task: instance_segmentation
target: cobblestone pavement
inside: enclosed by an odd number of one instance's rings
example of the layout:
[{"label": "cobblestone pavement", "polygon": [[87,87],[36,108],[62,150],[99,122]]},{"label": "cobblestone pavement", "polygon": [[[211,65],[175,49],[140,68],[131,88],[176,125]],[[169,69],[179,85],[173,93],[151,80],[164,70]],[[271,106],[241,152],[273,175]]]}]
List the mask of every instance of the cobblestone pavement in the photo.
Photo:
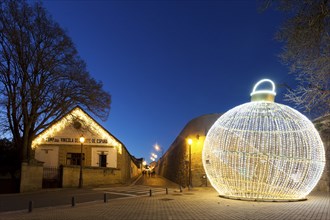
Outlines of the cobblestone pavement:
[{"label": "cobblestone pavement", "polygon": [[173,219],[251,219],[272,219],[276,220],[285,219],[311,219],[330,220],[330,194],[315,192],[308,196],[308,201],[292,202],[256,202],[235,200],[220,198],[214,190],[210,188],[195,188],[189,191],[186,189],[181,192],[177,189],[169,189],[168,194],[140,197],[133,197],[110,200],[106,203],[100,201],[89,203],[78,204],[74,207],[68,206],[34,209],[30,214],[26,211],[0,213],[0,220],[19,219],[59,219],[63,220],[70,219],[78,219],[82,220],[93,219]]},{"label": "cobblestone pavement", "polygon": [[[158,176],[149,178],[142,177],[136,181],[137,185],[143,185],[136,189],[146,186],[161,187],[168,187],[168,195],[165,191],[160,191],[156,194],[141,196],[131,196],[108,200],[105,204],[102,200],[83,203],[78,203],[74,208],[70,205],[42,208],[34,208],[30,214],[27,210],[0,213],[0,220],[27,219],[25,220],[54,219],[64,220],[71,219],[88,220],[93,218],[98,220],[107,219],[165,219],[169,220],[176,219],[209,219],[240,220],[238,219],[251,220],[263,219],[272,220],[302,220],[306,219],[325,220],[330,220],[330,193],[320,192],[314,192],[309,195],[307,201],[291,202],[260,202],[233,200],[219,197],[216,191],[210,187],[187,189],[180,191],[177,185],[161,177]],[[110,189],[106,188],[93,189],[100,191]],[[131,186],[134,190],[136,186]],[[120,186],[117,190],[121,189]]]}]

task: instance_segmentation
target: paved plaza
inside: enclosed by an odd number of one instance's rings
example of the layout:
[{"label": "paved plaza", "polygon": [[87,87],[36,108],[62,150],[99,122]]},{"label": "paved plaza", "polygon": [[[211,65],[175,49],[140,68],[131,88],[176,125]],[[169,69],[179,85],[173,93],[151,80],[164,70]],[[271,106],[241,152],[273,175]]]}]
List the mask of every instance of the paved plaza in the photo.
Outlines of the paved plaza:
[{"label": "paved plaza", "polygon": [[[81,220],[100,219],[225,219],[272,219],[276,220],[299,219],[309,219],[330,220],[330,194],[322,192],[314,192],[308,196],[308,200],[297,202],[260,202],[233,200],[219,197],[216,191],[210,187],[204,188],[183,189],[181,193],[178,188],[169,188],[167,195],[165,190],[156,194],[110,199],[106,203],[101,199],[93,202],[77,203],[74,208],[70,205],[42,208],[34,208],[30,214],[27,209],[18,211],[6,212],[0,213],[0,220],[13,219],[59,219],[63,220],[68,219],[77,219]],[[154,178],[151,182],[158,187],[160,186],[155,183],[161,179]],[[95,190],[106,190],[106,188]]]},{"label": "paved plaza", "polygon": [[36,208],[30,213],[26,210],[11,212],[0,213],[0,220],[11,219],[78,219],[82,220],[86,219],[186,219],[277,219],[319,219],[330,220],[330,203],[329,194],[315,193],[309,196],[307,201],[295,202],[259,202],[232,200],[218,197],[216,192],[211,189],[196,189],[189,191],[185,190],[181,193],[177,190],[170,189],[168,194],[159,194],[151,196],[135,197],[108,200],[108,202],[99,201],[77,204],[74,208],[68,205],[64,206],[44,208]]}]

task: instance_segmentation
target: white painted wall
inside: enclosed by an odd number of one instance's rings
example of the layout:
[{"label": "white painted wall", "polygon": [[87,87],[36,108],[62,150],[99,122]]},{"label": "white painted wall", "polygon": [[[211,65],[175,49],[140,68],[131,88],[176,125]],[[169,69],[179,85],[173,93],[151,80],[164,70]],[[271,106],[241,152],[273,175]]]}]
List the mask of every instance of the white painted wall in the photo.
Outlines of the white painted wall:
[{"label": "white painted wall", "polygon": [[99,155],[103,153],[102,152],[106,155],[107,155],[107,167],[117,168],[117,151],[115,147],[92,147],[92,166],[99,167]]},{"label": "white painted wall", "polygon": [[53,166],[51,167],[56,167],[58,166],[59,148],[58,146],[40,146],[36,148],[35,153],[35,159],[44,162],[44,167],[48,167]]}]

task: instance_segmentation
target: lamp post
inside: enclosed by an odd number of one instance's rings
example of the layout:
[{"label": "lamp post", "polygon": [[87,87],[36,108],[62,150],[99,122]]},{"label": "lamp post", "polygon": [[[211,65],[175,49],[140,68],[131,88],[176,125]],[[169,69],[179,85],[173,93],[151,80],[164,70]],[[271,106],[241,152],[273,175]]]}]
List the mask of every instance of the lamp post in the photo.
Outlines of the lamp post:
[{"label": "lamp post", "polygon": [[163,148],[161,147],[156,143],[154,146],[155,150],[157,151],[161,151],[161,158],[163,155]]},{"label": "lamp post", "polygon": [[192,186],[192,182],[191,167],[191,146],[193,142],[191,138],[188,139],[189,151],[189,171],[188,175],[189,181],[188,187],[191,187]]},{"label": "lamp post", "polygon": [[83,153],[83,144],[85,140],[86,139],[82,136],[84,135],[82,135],[79,140],[81,144],[81,148],[80,159],[80,168],[79,183],[79,188],[82,188],[83,184],[83,180],[82,169],[82,165],[83,159],[82,161]]}]

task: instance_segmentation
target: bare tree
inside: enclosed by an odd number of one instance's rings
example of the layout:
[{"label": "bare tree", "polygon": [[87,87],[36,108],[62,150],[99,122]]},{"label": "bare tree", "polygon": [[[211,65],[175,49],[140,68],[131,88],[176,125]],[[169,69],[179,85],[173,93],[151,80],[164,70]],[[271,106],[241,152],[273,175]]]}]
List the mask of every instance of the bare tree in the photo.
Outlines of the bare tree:
[{"label": "bare tree", "polygon": [[297,107],[302,109],[312,117],[316,117],[321,116],[330,112],[330,29],[329,0],[261,0],[263,4],[263,9],[273,6],[282,11],[288,16],[286,20],[276,35],[276,39],[284,43],[283,52],[279,55],[285,65],[289,66],[290,73],[295,75],[297,82],[297,87],[292,89],[288,89],[288,93],[285,96],[287,100],[292,102]]},{"label": "bare tree", "polygon": [[109,93],[103,90],[103,84],[94,80],[87,72],[85,62],[79,57],[74,45],[63,29],[50,16],[39,2],[30,5],[24,0],[0,0],[0,115],[2,132],[9,131],[17,148],[21,150],[21,160],[29,161],[33,158],[31,146],[32,141],[37,133],[47,127],[52,120],[57,120],[75,106],[79,105],[104,120],[109,116],[111,97]]}]

